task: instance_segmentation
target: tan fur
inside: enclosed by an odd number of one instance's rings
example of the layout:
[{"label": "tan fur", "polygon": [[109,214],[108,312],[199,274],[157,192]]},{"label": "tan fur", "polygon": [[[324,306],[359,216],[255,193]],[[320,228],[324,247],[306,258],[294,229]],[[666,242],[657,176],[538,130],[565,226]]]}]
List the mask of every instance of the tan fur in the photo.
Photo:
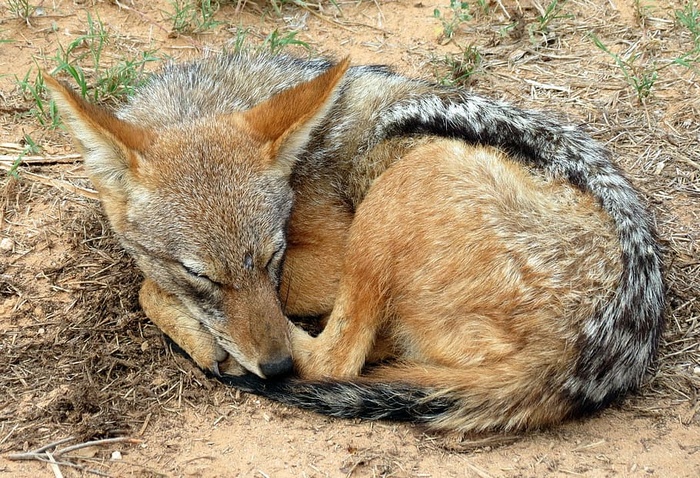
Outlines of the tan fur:
[{"label": "tan fur", "polygon": [[[359,375],[378,341],[393,352],[382,358],[398,360],[401,365],[389,365],[369,373],[376,380],[411,383],[447,392],[451,397],[469,396],[473,402],[481,396],[485,404],[497,389],[504,407],[516,396],[533,403],[509,423],[497,423],[498,409],[485,409],[442,425],[450,428],[539,426],[560,421],[570,411],[560,404],[559,391],[545,388],[546,382],[557,383],[567,376],[576,354],[576,330],[613,291],[621,273],[617,240],[610,220],[591,199],[565,182],[540,180],[493,149],[473,148],[452,140],[439,140],[416,148],[386,171],[376,182],[357,211],[350,233],[338,296],[328,324],[319,337],[313,339],[297,328],[292,341],[295,363],[303,378],[347,378]],[[534,412],[543,408],[538,400],[547,402],[546,412]],[[480,409],[478,402],[468,408]]]},{"label": "tan fur", "polygon": [[[341,205],[334,203],[332,199],[315,196],[315,201],[297,201],[292,213],[288,238],[288,246],[280,293],[287,314],[294,316],[317,316],[325,314],[333,308],[336,293],[340,279],[348,229],[353,219],[353,214]],[[328,271],[324,274],[318,275],[318,270]]]},{"label": "tan fur", "polygon": [[[228,354],[218,344],[213,335],[204,328],[202,324],[184,310],[181,301],[171,294],[166,293],[151,280],[146,279],[140,288],[139,300],[140,304],[147,316],[163,330],[167,331],[171,339],[181,347],[192,354],[191,358],[204,369],[211,370],[218,370],[220,362],[226,361]],[[228,366],[231,372],[238,370],[241,374],[244,371],[241,366],[231,362]]]}]

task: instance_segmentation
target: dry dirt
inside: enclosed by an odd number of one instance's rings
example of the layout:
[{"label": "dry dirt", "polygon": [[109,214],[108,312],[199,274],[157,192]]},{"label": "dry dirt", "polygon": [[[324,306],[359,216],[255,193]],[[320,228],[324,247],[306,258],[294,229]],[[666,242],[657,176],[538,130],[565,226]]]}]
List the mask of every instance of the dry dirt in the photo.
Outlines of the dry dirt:
[{"label": "dry dirt", "polygon": [[[10,1],[0,3],[0,166],[7,170],[30,139],[41,147],[35,162],[20,165],[17,177],[1,174],[0,192],[0,476],[102,476],[411,477],[700,476],[700,300],[700,88],[698,70],[669,62],[694,48],[691,33],[674,20],[681,2],[606,0],[568,1],[557,19],[542,25],[540,4],[508,0],[488,2],[489,13],[470,1],[474,17],[457,23],[452,40],[445,38],[443,23],[433,15],[436,7],[449,24],[449,0],[323,2],[321,6],[282,5],[279,13],[263,0],[224,3],[215,18],[222,23],[198,35],[171,36],[170,3],[137,1],[36,0],[34,15],[27,21],[14,17]],[[640,393],[594,417],[515,437],[473,437],[430,435],[414,425],[333,420],[242,394],[210,380],[185,359],[170,350],[157,329],[140,312],[136,298],[140,275],[113,239],[80,167],[66,133],[38,123],[31,94],[18,88],[18,80],[35,80],[38,67],[54,70],[56,53],[89,31],[89,18],[102,20],[108,39],[100,64],[108,67],[148,49],[160,58],[186,59],[234,43],[245,27],[249,45],[259,44],[274,30],[307,43],[313,54],[351,55],[354,62],[388,63],[407,74],[429,78],[450,78],[443,59],[473,45],[482,60],[464,86],[530,108],[553,110],[566,121],[581,124],[615,151],[623,168],[641,189],[655,214],[667,257],[669,294],[668,324],[658,364]],[[71,444],[116,437],[134,439],[52,454],[59,465],[9,459],[13,455],[72,437]],[[658,75],[649,96],[641,101],[612,57],[594,46],[590,32],[628,63],[630,80],[656,68]],[[86,57],[81,61],[90,82],[99,76]],[[74,51],[87,52],[90,45],[83,41]],[[292,51],[307,56],[306,48],[295,46]],[[468,60],[454,70],[470,71]]]}]

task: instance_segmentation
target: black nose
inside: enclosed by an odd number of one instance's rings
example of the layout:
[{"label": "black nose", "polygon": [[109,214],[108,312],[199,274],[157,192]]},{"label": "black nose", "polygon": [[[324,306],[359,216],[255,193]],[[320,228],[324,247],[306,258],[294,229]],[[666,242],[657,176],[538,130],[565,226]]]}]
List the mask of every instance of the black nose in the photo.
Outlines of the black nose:
[{"label": "black nose", "polygon": [[291,373],[293,368],[293,364],[291,356],[287,356],[279,360],[260,364],[260,369],[264,375],[268,378],[287,374]]}]

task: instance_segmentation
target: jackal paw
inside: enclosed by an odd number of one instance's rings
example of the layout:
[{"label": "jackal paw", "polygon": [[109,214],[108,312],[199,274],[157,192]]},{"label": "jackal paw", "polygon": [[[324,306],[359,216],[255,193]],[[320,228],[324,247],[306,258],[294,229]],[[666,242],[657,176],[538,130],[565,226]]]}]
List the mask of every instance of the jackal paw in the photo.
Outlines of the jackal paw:
[{"label": "jackal paw", "polygon": [[293,360],[295,369],[302,378],[310,378],[309,374],[313,358],[314,338],[302,329],[294,325],[290,325],[290,338]]},{"label": "jackal paw", "polygon": [[246,370],[232,357],[221,347],[211,337],[212,341],[208,343],[202,343],[205,341],[200,341],[197,345],[197,349],[189,354],[193,361],[201,368],[217,376],[229,375],[236,376],[245,374]]},{"label": "jackal paw", "polygon": [[217,342],[214,336],[201,324],[197,318],[187,313],[187,309],[176,296],[162,289],[153,281],[146,279],[142,285],[139,298],[142,307],[148,317],[186,353],[202,369],[219,376],[224,374],[233,375],[242,375],[245,371]]},{"label": "jackal paw", "polygon": [[212,336],[201,334],[196,341],[191,339],[194,337],[187,337],[189,340],[178,342],[178,344],[200,368],[213,373],[219,376],[220,370],[219,363],[224,361],[228,358],[228,354],[217,344]]},{"label": "jackal paw", "polygon": [[350,378],[358,375],[361,367],[354,366],[345,362],[333,345],[323,340],[323,335],[314,338],[298,327],[293,327],[290,334],[292,347],[292,351],[295,369],[301,378],[308,379],[333,379]]},{"label": "jackal paw", "polygon": [[243,367],[234,359],[229,355],[228,355],[225,360],[217,362],[218,367],[218,371],[217,375],[222,376],[224,375],[235,376],[245,375],[248,371]]}]

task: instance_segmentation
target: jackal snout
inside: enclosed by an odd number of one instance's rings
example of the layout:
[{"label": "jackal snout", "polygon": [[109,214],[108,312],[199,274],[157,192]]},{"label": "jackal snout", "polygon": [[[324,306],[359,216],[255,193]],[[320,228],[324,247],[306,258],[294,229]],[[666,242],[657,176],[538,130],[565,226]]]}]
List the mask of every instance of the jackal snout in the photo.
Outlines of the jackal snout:
[{"label": "jackal snout", "polygon": [[293,365],[290,340],[286,332],[287,328],[286,324],[275,320],[267,324],[262,324],[261,330],[253,330],[255,334],[248,343],[253,345],[252,355],[256,363],[248,369],[250,370],[263,378],[268,378],[290,374],[293,369]]},{"label": "jackal snout", "polygon": [[[285,336],[281,337],[272,336],[256,337],[258,340],[249,340],[247,350],[239,350],[242,354],[241,364],[249,371],[263,378],[270,378],[290,374],[293,369],[293,364],[289,339]],[[283,330],[287,328],[283,326],[279,328]]]},{"label": "jackal snout", "polygon": [[284,375],[293,371],[289,325],[278,300],[274,283],[262,277],[256,284],[249,284],[241,290],[231,290],[226,293],[222,305],[222,311],[226,318],[222,328],[217,335],[221,346],[247,370],[263,378]]}]

